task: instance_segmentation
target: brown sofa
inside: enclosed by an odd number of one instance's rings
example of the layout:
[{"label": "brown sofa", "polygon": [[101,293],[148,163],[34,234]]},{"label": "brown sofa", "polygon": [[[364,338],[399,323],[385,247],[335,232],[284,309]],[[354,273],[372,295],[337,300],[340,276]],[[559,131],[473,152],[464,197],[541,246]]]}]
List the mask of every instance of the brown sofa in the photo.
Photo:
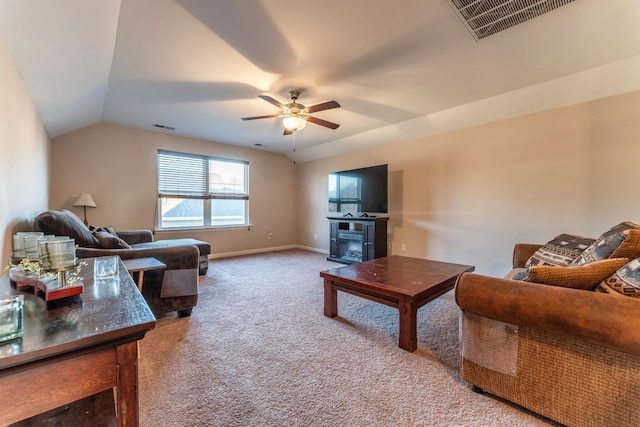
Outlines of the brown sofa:
[{"label": "brown sofa", "polygon": [[86,258],[108,256],[118,256],[122,259],[153,257],[165,264],[167,269],[146,271],[142,293],[155,314],[176,311],[180,317],[190,315],[198,300],[198,274],[203,275],[207,273],[210,243],[192,239],[155,240],[150,230],[115,231],[112,227],[86,227],[79,218],[69,211],[50,210],[42,213],[35,218],[36,228],[48,234],[69,236],[74,239],[77,246],[76,255],[80,258]]},{"label": "brown sofa", "polygon": [[[474,273],[466,273],[460,276],[455,288],[455,299],[461,309],[460,326],[462,363],[461,370],[463,380],[473,385],[475,391],[487,391],[563,424],[571,426],[636,426],[640,417],[640,406],[636,404],[640,399],[640,299],[625,296],[486,276]],[[514,249],[513,266],[519,269],[541,245],[517,244]]]}]

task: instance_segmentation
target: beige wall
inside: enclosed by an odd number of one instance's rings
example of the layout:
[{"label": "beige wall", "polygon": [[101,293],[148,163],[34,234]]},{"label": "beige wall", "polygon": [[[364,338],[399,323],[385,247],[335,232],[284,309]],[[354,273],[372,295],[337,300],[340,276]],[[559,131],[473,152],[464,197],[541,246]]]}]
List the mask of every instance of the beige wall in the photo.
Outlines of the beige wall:
[{"label": "beige wall", "polygon": [[0,275],[4,274],[4,267],[8,263],[12,248],[12,235],[17,231],[29,229],[35,216],[47,207],[49,188],[49,166],[48,159],[50,142],[37,111],[12,59],[0,39],[0,263]]},{"label": "beige wall", "polygon": [[[158,234],[156,238],[193,237],[211,242],[215,254],[243,253],[297,244],[322,251],[328,249],[327,174],[332,171],[388,162],[390,169],[389,238],[391,253],[474,264],[481,273],[498,275],[509,269],[514,242],[543,242],[562,232],[595,236],[622,220],[640,221],[640,199],[635,196],[635,184],[640,179],[636,160],[640,157],[640,124],[636,112],[640,110],[640,91],[440,135],[367,150],[338,157],[294,165],[287,157],[266,152],[105,124],[96,125],[59,138],[52,143],[50,208],[71,210],[82,216],[81,209],[70,206],[80,192],[91,192],[99,207],[88,211],[90,224],[112,225],[119,229],[152,228],[154,222],[156,182],[155,155],[158,148],[249,160],[251,164],[251,230],[239,229]],[[0,220],[5,231],[40,212],[46,199],[47,137],[6,52],[0,50],[0,84],[19,102],[0,100],[2,167],[3,187]],[[4,234],[3,258],[7,259],[11,236]],[[267,232],[273,232],[273,240],[267,240]],[[404,242],[406,251],[399,250]]]},{"label": "beige wall", "polygon": [[[200,140],[106,124],[98,124],[55,139],[52,143],[52,178],[51,209],[68,209],[83,217],[82,208],[72,207],[73,203],[80,193],[89,192],[99,207],[87,209],[87,217],[90,224],[102,226],[111,225],[117,229],[154,229],[157,187],[156,158],[157,150],[162,149],[245,160],[250,162],[250,210],[251,228],[181,232],[157,232],[156,239],[191,237],[211,242],[213,254],[243,253],[296,244],[296,199],[295,166],[292,161],[283,155]],[[273,233],[272,240],[266,239],[269,232]]]},{"label": "beige wall", "polygon": [[[328,250],[327,191],[327,172],[384,163],[389,163],[389,241],[394,254],[472,264],[478,272],[496,275],[505,273],[511,267],[511,251],[515,242],[545,242],[563,231],[595,237],[624,219],[640,223],[640,197],[636,195],[640,174],[637,161],[640,157],[640,91],[408,142],[379,147],[362,152],[298,164],[298,241],[301,246]],[[406,243],[406,252],[399,250],[402,243]]]}]

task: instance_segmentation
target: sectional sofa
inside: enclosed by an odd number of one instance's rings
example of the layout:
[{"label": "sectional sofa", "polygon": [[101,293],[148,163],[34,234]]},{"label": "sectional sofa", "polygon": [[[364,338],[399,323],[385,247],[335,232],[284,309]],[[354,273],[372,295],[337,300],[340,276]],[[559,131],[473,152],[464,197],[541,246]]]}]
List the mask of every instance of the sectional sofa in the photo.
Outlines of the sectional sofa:
[{"label": "sectional sofa", "polygon": [[74,239],[77,246],[76,255],[80,258],[108,256],[118,256],[122,259],[144,258],[149,257],[155,258],[166,265],[166,269],[147,271],[144,277],[143,295],[155,313],[177,312],[180,317],[190,315],[198,300],[198,275],[205,275],[208,268],[208,259],[211,249],[209,242],[192,239],[155,240],[152,231],[146,230],[117,231],[111,227],[88,227],[72,212],[65,210],[49,210],[38,215],[35,220],[36,228],[48,234],[69,236]]}]

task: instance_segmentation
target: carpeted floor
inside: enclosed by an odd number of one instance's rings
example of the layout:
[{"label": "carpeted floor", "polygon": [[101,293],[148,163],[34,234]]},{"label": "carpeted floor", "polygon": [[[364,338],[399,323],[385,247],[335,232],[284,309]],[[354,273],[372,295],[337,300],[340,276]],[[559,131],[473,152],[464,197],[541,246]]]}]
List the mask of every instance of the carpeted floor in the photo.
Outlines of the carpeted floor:
[{"label": "carpeted floor", "polygon": [[422,307],[418,315],[418,350],[410,354],[398,347],[398,313],[395,309],[343,293],[338,294],[338,318],[332,319],[323,316],[323,283],[318,272],[341,265],[327,261],[324,255],[299,249],[257,255],[211,260],[208,275],[200,279],[199,301],[190,318],[179,319],[172,315],[159,318],[157,325],[140,344],[140,398],[142,426],[546,426],[550,423],[491,396],[476,394],[460,379],[458,348],[458,311],[451,292]]}]

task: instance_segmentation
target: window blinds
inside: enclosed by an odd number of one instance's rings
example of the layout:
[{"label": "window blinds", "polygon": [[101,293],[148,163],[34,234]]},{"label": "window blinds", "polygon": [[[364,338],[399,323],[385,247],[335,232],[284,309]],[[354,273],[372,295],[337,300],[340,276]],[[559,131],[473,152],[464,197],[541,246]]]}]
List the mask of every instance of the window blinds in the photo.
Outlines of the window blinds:
[{"label": "window blinds", "polygon": [[239,198],[248,199],[248,162],[244,161],[223,159],[168,151],[158,149],[158,197],[171,197],[204,199],[211,198]]},{"label": "window blinds", "polygon": [[207,194],[207,176],[206,160],[202,157],[191,156],[163,151],[158,151],[158,192],[160,197],[190,196],[201,198]]}]

